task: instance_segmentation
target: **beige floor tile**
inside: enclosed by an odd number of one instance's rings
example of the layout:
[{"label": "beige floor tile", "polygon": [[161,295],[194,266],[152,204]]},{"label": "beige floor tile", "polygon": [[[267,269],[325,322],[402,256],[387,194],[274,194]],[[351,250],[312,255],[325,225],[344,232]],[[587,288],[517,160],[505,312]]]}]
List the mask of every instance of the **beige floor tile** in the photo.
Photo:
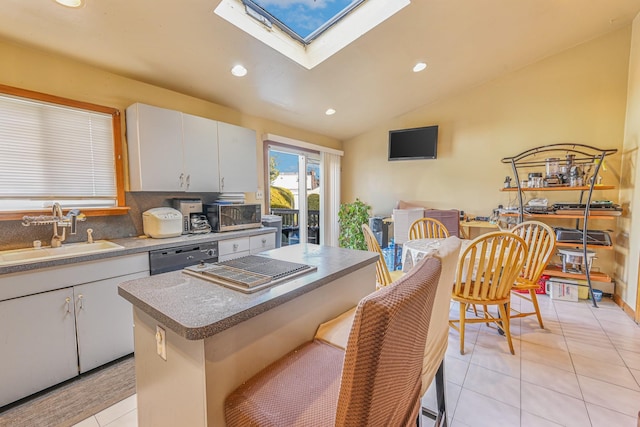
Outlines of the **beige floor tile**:
[{"label": "beige floor tile", "polygon": [[546,330],[538,330],[532,332],[522,333],[519,338],[521,341],[526,342],[564,351],[568,351],[568,349],[564,336],[556,334]]},{"label": "beige floor tile", "polygon": [[610,383],[638,391],[640,391],[640,387],[630,371],[626,366],[620,366],[608,364],[595,359],[585,357],[577,355],[572,355],[572,358],[577,375],[578,374]]},{"label": "beige floor tile", "polygon": [[640,370],[636,369],[630,369],[631,372],[635,379],[638,384],[639,386],[640,384]]},{"label": "beige floor tile", "polygon": [[137,399],[136,395],[134,395],[96,414],[96,418],[98,421],[101,427],[103,427],[126,414],[130,412],[137,407]]},{"label": "beige floor tile", "polygon": [[73,427],[100,427],[100,425],[96,419],[94,415],[72,426]]},{"label": "beige floor tile", "polygon": [[619,352],[624,362],[629,368],[636,369],[640,369],[640,353],[624,350],[620,350]]},{"label": "beige floor tile", "polygon": [[520,380],[516,378],[494,371],[488,369],[478,365],[471,364],[464,382],[463,388],[479,393],[515,407],[520,407]]},{"label": "beige floor tile", "polygon": [[138,427],[137,416],[137,410],[135,409],[131,411],[114,420],[115,421],[100,427]]},{"label": "beige floor tile", "polygon": [[561,425],[533,414],[531,414],[525,411],[521,411],[521,422],[520,427],[562,427]]},{"label": "beige floor tile", "polygon": [[453,422],[461,422],[467,425],[475,427],[520,426],[520,411],[519,409],[483,395],[463,388],[455,412]]},{"label": "beige floor tile", "polygon": [[531,361],[524,359],[522,362],[522,380],[561,393],[580,399],[582,399],[582,395],[576,374],[565,370]]},{"label": "beige floor tile", "polygon": [[478,365],[488,369],[508,375],[512,377],[519,378],[520,376],[520,358],[517,354],[513,355],[496,347],[484,347],[479,345],[474,348],[474,352],[471,360],[471,364]]},{"label": "beige floor tile", "polygon": [[585,402],[605,407],[618,412],[631,416],[636,416],[640,407],[640,392],[632,390],[602,381],[580,375],[578,375],[578,379],[584,398]]},{"label": "beige floor tile", "polygon": [[468,362],[447,355],[445,358],[445,377],[446,381],[462,386],[468,370],[469,364]]},{"label": "beige floor tile", "polygon": [[[496,348],[505,354],[510,354],[510,351],[506,337],[498,333],[497,329],[485,328],[478,334],[475,345],[491,348]],[[520,341],[517,339],[518,335],[513,336],[513,329],[511,329],[512,335],[512,343],[515,353],[518,354],[520,350]]]},{"label": "beige floor tile", "polygon": [[587,402],[587,408],[591,422],[591,427],[637,427],[637,418],[633,417],[599,406]]},{"label": "beige floor tile", "polygon": [[547,347],[525,342],[522,342],[521,349],[521,357],[524,359],[572,372],[574,372],[573,364],[572,363],[569,352],[561,350],[554,349]]},{"label": "beige floor tile", "polygon": [[594,359],[609,364],[624,366],[624,362],[615,348],[610,342],[608,344],[603,342],[598,345],[589,344],[570,339],[567,339],[567,343],[570,353]]},{"label": "beige floor tile", "polygon": [[525,382],[522,382],[521,389],[522,410],[567,427],[580,427],[589,426],[589,419],[585,404],[582,400],[545,388]]},{"label": "beige floor tile", "polygon": [[625,336],[609,334],[609,339],[616,349],[621,350],[625,350],[637,353],[640,353],[640,334],[637,336]]}]

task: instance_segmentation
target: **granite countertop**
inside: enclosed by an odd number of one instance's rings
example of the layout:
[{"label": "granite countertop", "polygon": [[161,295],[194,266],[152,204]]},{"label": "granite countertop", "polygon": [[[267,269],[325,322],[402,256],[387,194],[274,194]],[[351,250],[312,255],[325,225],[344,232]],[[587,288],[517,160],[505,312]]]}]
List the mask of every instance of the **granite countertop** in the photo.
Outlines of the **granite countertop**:
[{"label": "granite countertop", "polygon": [[159,239],[148,238],[144,236],[109,240],[123,247],[122,249],[116,249],[105,252],[71,256],[66,258],[48,259],[32,262],[25,261],[24,263],[4,266],[0,266],[0,275],[19,272],[24,272],[49,267],[79,263],[80,262],[89,261],[139,253],[153,250],[162,249],[202,242],[207,242],[247,237],[275,232],[278,229],[271,227],[263,227],[247,230],[218,233],[192,234],[169,238]]},{"label": "granite countertop", "polygon": [[379,256],[373,252],[360,251],[310,244],[300,244],[275,249],[261,253],[261,255],[283,260],[316,266],[317,270],[251,294],[247,294],[176,271],[125,282],[119,285],[119,294],[141,310],[179,335],[189,340],[199,340],[213,335],[344,276],[365,266],[376,262]]}]

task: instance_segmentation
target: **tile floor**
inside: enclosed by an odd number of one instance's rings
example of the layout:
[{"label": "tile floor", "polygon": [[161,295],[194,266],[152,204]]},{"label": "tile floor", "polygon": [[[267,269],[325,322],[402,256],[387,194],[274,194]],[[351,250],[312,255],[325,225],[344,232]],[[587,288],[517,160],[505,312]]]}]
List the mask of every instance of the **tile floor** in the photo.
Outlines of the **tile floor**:
[{"label": "tile floor", "polygon": [[[516,355],[509,354],[505,338],[497,334],[496,330],[483,324],[468,325],[467,329],[464,355],[459,354],[458,332],[450,330],[450,340],[445,365],[447,404],[450,427],[512,426],[517,427],[589,426],[598,427],[637,427],[637,414],[640,409],[640,327],[609,299],[604,299],[597,310],[587,301],[574,302],[552,301],[544,295],[539,298],[546,329],[539,329],[534,317],[513,320],[511,328]],[[73,427],[137,427],[135,395],[83,421]],[[435,406],[434,392],[430,388],[422,402],[428,407]],[[514,296],[512,306],[527,309],[530,303]],[[458,316],[458,305],[452,304],[451,316]],[[432,421],[426,420],[424,426],[432,425]]]}]

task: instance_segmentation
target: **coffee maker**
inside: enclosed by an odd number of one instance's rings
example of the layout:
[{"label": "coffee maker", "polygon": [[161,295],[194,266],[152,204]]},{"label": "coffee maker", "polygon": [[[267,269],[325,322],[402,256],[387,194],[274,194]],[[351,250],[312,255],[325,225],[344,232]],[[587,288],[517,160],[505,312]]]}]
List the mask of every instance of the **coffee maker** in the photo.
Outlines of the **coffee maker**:
[{"label": "coffee maker", "polygon": [[173,198],[173,207],[181,213],[182,217],[182,234],[189,234],[193,232],[192,227],[192,216],[198,216],[202,215],[203,208],[201,199],[185,198]]}]

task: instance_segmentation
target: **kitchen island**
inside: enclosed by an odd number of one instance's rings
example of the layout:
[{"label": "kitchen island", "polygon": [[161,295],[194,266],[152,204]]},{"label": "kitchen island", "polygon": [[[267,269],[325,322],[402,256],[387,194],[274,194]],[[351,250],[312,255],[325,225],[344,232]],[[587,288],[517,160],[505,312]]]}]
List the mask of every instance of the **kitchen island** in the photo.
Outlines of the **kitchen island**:
[{"label": "kitchen island", "polygon": [[[276,259],[315,266],[317,270],[251,294],[242,293],[180,272],[173,272],[122,283],[119,287],[119,294],[133,304],[134,322],[138,423],[139,427],[188,425],[194,427],[224,425],[224,400],[231,391],[269,364],[304,342],[312,339],[319,324],[336,316],[356,305],[361,298],[375,290],[375,264],[378,254],[310,244],[301,244],[276,249],[260,254]],[[158,327],[164,331],[164,341],[159,343]],[[159,355],[165,345],[166,361]]]}]

